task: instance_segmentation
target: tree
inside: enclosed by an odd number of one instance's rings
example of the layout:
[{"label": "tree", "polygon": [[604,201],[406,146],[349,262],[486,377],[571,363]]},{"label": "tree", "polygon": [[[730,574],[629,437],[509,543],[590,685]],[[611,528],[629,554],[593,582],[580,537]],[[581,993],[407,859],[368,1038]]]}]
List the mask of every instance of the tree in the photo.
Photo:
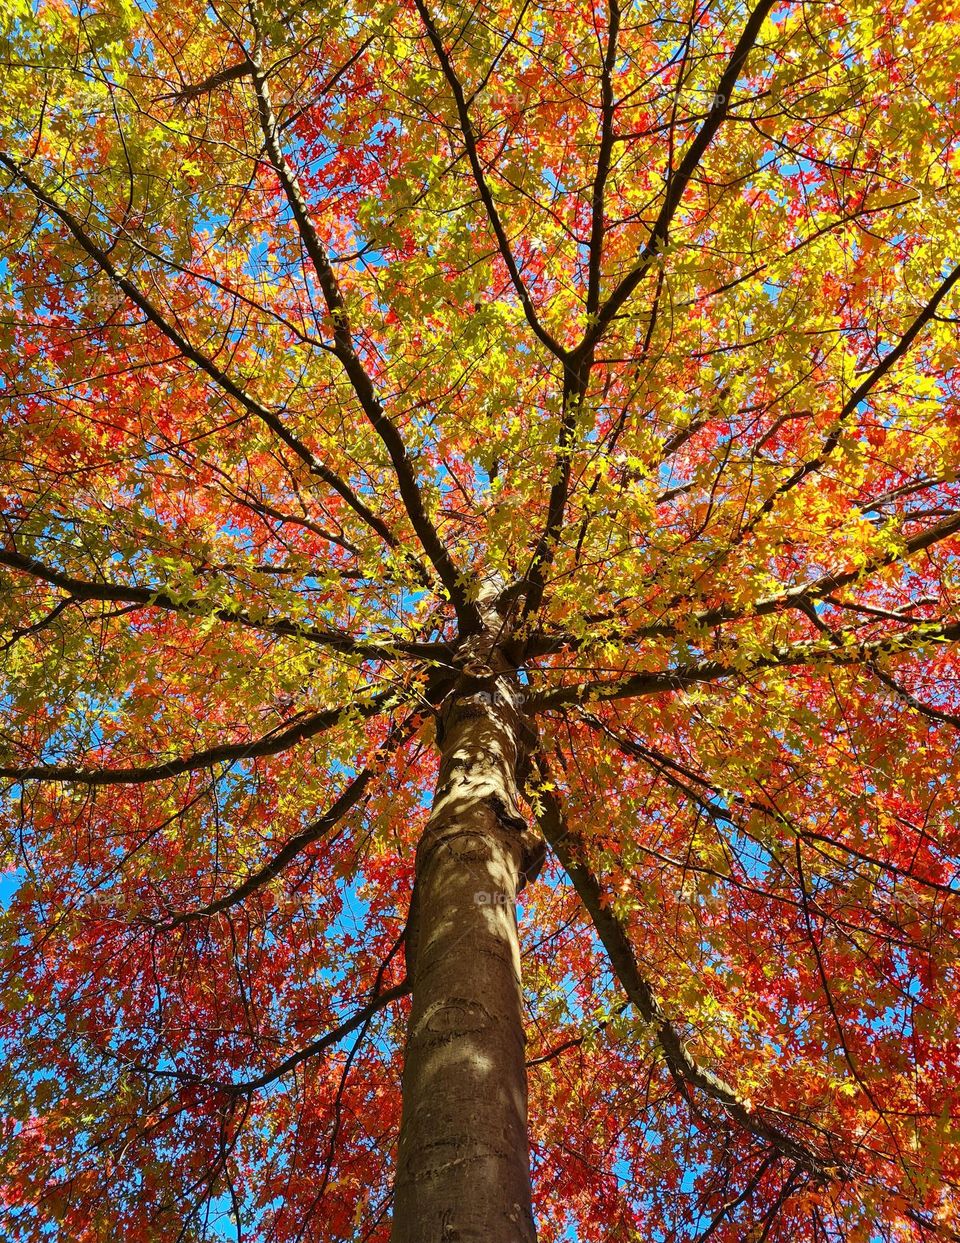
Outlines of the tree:
[{"label": "tree", "polygon": [[957,345],[960,9],[941,0],[812,4],[480,3],[234,0],[6,0],[2,30],[3,440],[2,576],[6,897],[2,1008],[6,1236],[18,1240],[594,1240],[922,1240],[960,1237],[960,1010],[957,1003],[960,462]]}]

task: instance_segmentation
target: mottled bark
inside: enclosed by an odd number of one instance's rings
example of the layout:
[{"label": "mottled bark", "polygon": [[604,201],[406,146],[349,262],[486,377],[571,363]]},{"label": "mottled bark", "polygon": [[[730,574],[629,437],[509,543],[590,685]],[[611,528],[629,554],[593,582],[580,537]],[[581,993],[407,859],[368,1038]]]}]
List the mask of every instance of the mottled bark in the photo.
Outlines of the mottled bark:
[{"label": "mottled bark", "polygon": [[493,667],[498,663],[490,645],[479,644],[467,655],[464,678],[442,713],[439,731],[441,766],[432,812],[417,852],[415,890],[407,952],[413,983],[413,1002],[407,1041],[392,1243],[533,1243],[535,1236],[530,1197],[525,1052],[515,900],[528,843],[517,803],[517,770],[522,748],[517,688]]}]

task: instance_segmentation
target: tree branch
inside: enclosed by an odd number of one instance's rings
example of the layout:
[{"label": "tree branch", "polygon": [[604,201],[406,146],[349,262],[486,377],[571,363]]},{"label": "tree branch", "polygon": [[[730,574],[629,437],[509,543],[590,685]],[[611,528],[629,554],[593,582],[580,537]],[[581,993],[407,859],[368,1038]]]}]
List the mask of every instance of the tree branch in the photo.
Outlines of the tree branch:
[{"label": "tree branch", "polygon": [[892,677],[879,668],[875,662],[869,662],[868,666],[871,673],[897,697],[923,716],[950,725],[956,729],[960,730],[960,715],[943,711],[921,701]]},{"label": "tree branch", "polygon": [[207,356],[189,342],[132,281],[121,273],[103,248],[99,246],[77,218],[42,188],[20,165],[4,152],[0,152],[0,162],[32,195],[36,201],[46,207],[62,222],[84,251],[102,271],[176,348],[182,356],[203,371],[220,389],[267,425],[304,464],[309,472],[337,492],[357,515],[392,549],[400,549],[400,543],[387,526],[357,495],[343,479],[318,459],[284,424],[278,415],[249,394]]},{"label": "tree branch", "polygon": [[879,381],[907,352],[921,331],[936,315],[938,307],[960,278],[959,263],[942,281],[933,295],[897,343],[867,375],[853,391],[841,409],[831,431],[825,438],[817,455],[800,466],[767,497],[753,516],[740,530],[737,543],[751,533],[766,514],[772,510],[778,498],[798,485],[809,475],[818,472],[839,444],[846,421]]},{"label": "tree branch", "polygon": [[[740,1097],[736,1090],[713,1071],[701,1065],[689,1051],[677,1027],[665,1014],[651,986],[642,973],[625,927],[608,902],[589,867],[583,839],[567,820],[557,798],[549,788],[538,791],[542,803],[541,826],[545,836],[566,871],[592,922],[620,984],[644,1021],[650,1024],[669,1068],[679,1079],[721,1104],[729,1115],[743,1130],[770,1145],[822,1182],[837,1177],[841,1172],[835,1162],[765,1120],[754,1106]],[[542,751],[535,760],[543,775],[548,776],[550,771]]]},{"label": "tree branch", "polygon": [[666,195],[649,238],[641,250],[638,264],[620,282],[599,310],[584,339],[584,343],[595,344],[648,273],[657,255],[667,245],[670,225],[686,191],[688,185],[710,143],[728,114],[733,90],[749,54],[756,42],[766,17],[775,6],[776,0],[762,0],[752,12],[730,59],[718,83],[714,97],[714,105],[668,184]]},{"label": "tree branch", "polygon": [[569,705],[636,697],[680,690],[692,685],[760,672],[766,669],[796,667],[820,663],[836,666],[868,663],[879,656],[901,654],[916,650],[930,642],[951,642],[960,639],[960,622],[924,624],[878,640],[861,643],[851,631],[835,631],[831,640],[819,640],[782,647],[774,647],[769,655],[739,666],[711,660],[662,671],[635,673],[621,680],[585,682],[530,696],[526,702],[529,711],[538,712]]},{"label": "tree branch", "polygon": [[178,600],[165,589],[118,585],[85,581],[74,578],[35,559],[13,551],[0,550],[0,564],[65,590],[75,600],[93,600],[129,603],[162,609],[199,618],[209,617],[269,634],[297,638],[329,648],[342,654],[361,656],[365,659],[389,660],[401,655],[409,655],[428,660],[445,658],[450,654],[444,644],[422,643],[401,640],[371,641],[359,640],[342,631],[325,631],[286,619],[256,619],[239,608],[211,608],[202,600]]},{"label": "tree branch", "polygon": [[[760,600],[744,611],[724,606],[691,614],[687,624],[693,627],[712,627],[728,622],[737,622],[774,614],[784,609],[798,607],[827,597],[833,593],[877,571],[898,563],[917,552],[923,551],[960,532],[960,510],[933,526],[906,539],[902,550],[885,554],[855,569],[826,575]],[[577,650],[590,642],[590,638],[563,634],[552,635],[542,632],[533,634],[527,642],[526,655],[549,655],[562,649]],[[628,644],[652,637],[670,637],[677,634],[677,627],[669,622],[655,622],[637,628],[623,637],[622,642]],[[595,617],[596,622],[615,621],[615,614]]]},{"label": "tree branch", "polygon": [[[611,740],[622,755],[637,759],[662,778],[716,824],[730,826],[738,833],[763,845],[741,820],[735,819],[730,809],[720,800],[721,794],[714,782],[662,752],[616,733],[592,713],[584,712],[580,717],[587,726]],[[726,798],[743,810],[756,812],[786,831],[792,838],[810,845],[826,858],[822,845],[840,851],[858,862],[949,897],[960,897],[960,887],[925,877],[835,838],[796,823],[784,814],[757,800],[728,792]],[[722,880],[738,883],[732,875],[690,864],[697,870]],[[681,867],[687,866],[657,852],[653,852],[658,859]],[[786,901],[782,896],[762,893],[765,898]],[[689,782],[702,788],[706,793],[698,792]],[[792,905],[799,907],[799,902],[790,900]]]},{"label": "tree branch", "polygon": [[385,446],[393,466],[399,492],[412,526],[456,610],[462,625],[473,627],[479,624],[479,615],[464,595],[460,575],[426,510],[415,470],[399,431],[385,413],[372,381],[354,347],[346,301],[312,220],[298,180],[282,149],[265,73],[257,60],[251,59],[252,77],[267,154],[279,179],[305,249],[311,261],[333,324],[335,353],[348,378],[365,415]]},{"label": "tree branch", "polygon": [[605,189],[610,170],[614,136],[613,131],[615,104],[613,86],[613,73],[616,62],[620,20],[619,0],[608,0],[608,34],[601,74],[601,118],[600,141],[591,198],[591,231],[588,245],[589,255],[586,302],[587,316],[595,315],[599,306],[601,285],[603,244],[605,229]]},{"label": "tree branch", "polygon": [[326,835],[359,803],[371,781],[379,774],[383,761],[408,739],[422,721],[423,715],[415,712],[403,725],[393,730],[377,751],[373,761],[348,783],[324,814],[285,843],[275,855],[230,892],[198,909],[176,914],[155,922],[159,928],[170,929],[220,913],[244,901],[248,896],[273,880],[307,847]]},{"label": "tree branch", "polygon": [[252,742],[219,745],[157,764],[97,769],[66,765],[0,766],[0,777],[20,783],[27,780],[73,783],[91,786],[134,784],[163,780],[221,763],[231,764],[239,761],[273,756],[334,727],[354,713],[368,719],[388,709],[394,701],[394,693],[388,691],[365,703],[354,703],[306,715],[299,721],[278,732],[272,732]]},{"label": "tree branch", "polygon": [[[553,471],[556,477],[550,489],[546,524],[532,555],[530,568],[521,586],[525,595],[524,618],[538,609],[542,601],[546,577],[560,537],[570,486],[571,463],[577,416],[588,387],[596,345],[619,310],[652,267],[659,252],[667,243],[669,226],[691,178],[709,144],[728,111],[729,97],[740,71],[775,0],[762,0],[751,16],[718,86],[715,106],[697,134],[668,187],[666,196],[650,237],[641,250],[640,264],[622,280],[604,304],[597,308],[601,275],[598,256],[602,229],[602,204],[612,133],[603,135],[594,188],[588,299],[589,322],[579,346],[563,355],[564,367],[563,412]],[[615,58],[615,50],[614,7],[611,11],[611,39],[608,49],[611,71]],[[604,80],[604,99],[610,85],[607,74]],[[609,107],[612,126],[612,94]]]},{"label": "tree branch", "polygon": [[244,61],[240,61],[213,74],[196,83],[186,83],[176,90],[159,96],[160,101],[172,100],[183,103],[192,101],[229,83],[250,76],[250,66]]},{"label": "tree branch", "polygon": [[289,1056],[273,1068],[252,1079],[231,1083],[182,1072],[131,1064],[126,1067],[129,1071],[153,1077],[172,1079],[186,1085],[213,1089],[235,1096],[244,1096],[265,1088],[288,1074],[303,1062],[338,1044],[344,1037],[357,1030],[388,1005],[409,993],[412,985],[405,980],[378,994],[340,1025]]},{"label": "tree branch", "polygon": [[453,96],[466,151],[477,190],[495,236],[498,248],[522,307],[527,322],[535,335],[555,357],[564,362],[569,354],[540,322],[514,256],[479,157],[478,147],[463,88],[430,13],[423,0],[415,0],[416,7],[447,84]]}]

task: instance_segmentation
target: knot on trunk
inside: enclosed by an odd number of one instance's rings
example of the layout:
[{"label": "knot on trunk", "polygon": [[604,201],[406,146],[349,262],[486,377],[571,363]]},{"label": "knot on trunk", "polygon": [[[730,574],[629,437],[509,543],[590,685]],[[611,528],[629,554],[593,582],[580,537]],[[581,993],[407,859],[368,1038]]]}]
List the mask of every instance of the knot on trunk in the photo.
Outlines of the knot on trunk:
[{"label": "knot on trunk", "polygon": [[518,883],[518,891],[535,880],[541,871],[546,855],[546,841],[538,830],[530,826],[515,804],[495,795],[489,800],[500,824],[519,834],[521,853]]},{"label": "knot on trunk", "polygon": [[437,1003],[428,1009],[422,1020],[422,1029],[435,1035],[446,1036],[481,1030],[493,1023],[492,1017],[483,1005],[474,999],[451,997]]}]

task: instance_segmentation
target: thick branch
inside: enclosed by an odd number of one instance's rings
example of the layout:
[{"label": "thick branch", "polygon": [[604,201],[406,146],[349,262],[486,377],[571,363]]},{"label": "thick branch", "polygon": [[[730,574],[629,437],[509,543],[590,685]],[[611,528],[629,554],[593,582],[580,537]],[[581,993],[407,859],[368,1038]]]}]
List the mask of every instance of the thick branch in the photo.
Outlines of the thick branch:
[{"label": "thick branch", "polygon": [[185,1085],[213,1089],[237,1096],[249,1095],[266,1087],[284,1077],[302,1063],[334,1046],[366,1023],[389,1004],[408,994],[412,987],[406,979],[375,996],[343,1023],[286,1058],[273,1068],[252,1079],[236,1082],[227,1082],[183,1072],[131,1064],[128,1069],[139,1074],[175,1080]]},{"label": "thick branch", "polygon": [[107,253],[96,242],[76,217],[49,194],[17,162],[0,151],[0,162],[33,196],[36,201],[46,207],[64,224],[83,250],[100,269],[177,349],[183,357],[203,371],[221,390],[262,421],[290,448],[312,474],[337,492],[362,520],[392,549],[399,548],[399,542],[386,525],[358,496],[344,480],[315,457],[311,450],[288,429],[277,415],[245,391],[211,359],[189,342],[132,281],[120,272]]},{"label": "thick branch", "polygon": [[960,622],[922,624],[886,638],[865,642],[858,641],[854,632],[834,631],[831,639],[773,648],[769,655],[738,666],[715,660],[710,660],[661,671],[635,673],[619,680],[584,682],[531,696],[526,705],[529,711],[542,711],[572,704],[629,698],[680,690],[696,684],[761,672],[767,669],[797,667],[821,663],[833,666],[868,664],[880,656],[912,652],[931,642],[951,642],[960,639]]},{"label": "thick branch", "polygon": [[613,84],[613,73],[616,62],[620,20],[619,0],[608,0],[608,35],[601,76],[601,108],[600,141],[591,198],[591,229],[588,247],[589,253],[586,306],[588,316],[596,314],[599,306],[602,269],[602,258],[605,229],[605,189],[610,170],[614,136],[613,130],[615,107]]},{"label": "thick branch", "polygon": [[422,721],[422,715],[416,713],[400,727],[393,731],[379,748],[373,761],[348,783],[324,814],[286,842],[273,857],[228,893],[198,909],[174,915],[156,922],[163,928],[172,928],[208,917],[232,908],[277,877],[304,849],[329,833],[359,803],[371,781],[380,773],[384,760],[413,733]]},{"label": "thick branch", "polygon": [[250,75],[250,66],[244,61],[240,61],[221,70],[195,83],[186,83],[176,90],[159,96],[159,100],[173,100],[184,103],[198,98],[234,81]]},{"label": "thick branch", "polygon": [[399,655],[412,655],[425,659],[444,659],[449,653],[443,644],[410,642],[401,640],[373,641],[358,640],[341,631],[325,631],[286,619],[258,619],[238,608],[212,608],[204,600],[178,600],[163,588],[151,588],[85,581],[74,578],[33,558],[11,551],[0,550],[0,564],[19,571],[64,590],[75,600],[95,600],[136,604],[146,607],[155,607],[195,617],[209,617],[269,634],[297,638],[329,648],[340,653],[381,660],[395,659]]},{"label": "thick branch", "polygon": [[871,662],[869,666],[871,673],[897,697],[923,716],[950,725],[956,729],[960,730],[960,714],[946,712],[931,705],[925,704],[893,678],[880,669],[875,663]]},{"label": "thick branch", "polygon": [[740,530],[739,541],[748,535],[771,510],[779,497],[793,489],[809,475],[820,470],[839,444],[847,419],[866,398],[881,378],[906,354],[921,331],[936,315],[938,307],[960,278],[960,263],[942,281],[935,292],[897,343],[867,375],[853,391],[841,409],[829,434],[825,437],[818,453],[799,467],[768,496],[753,516]]},{"label": "thick branch", "polygon": [[[763,1119],[752,1104],[744,1100],[733,1087],[712,1071],[701,1065],[689,1051],[679,1029],[664,1013],[652,987],[642,974],[625,927],[614,911],[589,867],[583,839],[568,822],[552,789],[540,791],[543,809],[540,822],[545,836],[567,873],[591,919],[616,976],[643,1020],[650,1024],[669,1068],[679,1080],[697,1089],[722,1105],[728,1114],[741,1128],[773,1147],[816,1177],[823,1179],[835,1177],[839,1172],[833,1162]],[[541,753],[538,763],[545,776],[549,771]]]},{"label": "thick branch", "polygon": [[733,91],[748,56],[755,44],[767,15],[775,6],[775,0],[762,0],[752,12],[731,57],[718,83],[714,97],[714,105],[669,182],[664,200],[649,238],[642,248],[637,265],[620,282],[598,312],[585,337],[585,343],[595,344],[648,273],[657,256],[667,245],[670,226],[690,181],[713,138],[728,114]]},{"label": "thick branch", "polygon": [[291,861],[307,847],[322,838],[357,805],[375,774],[375,769],[367,767],[350,782],[322,816],[286,842],[282,848],[266,863],[230,892],[198,909],[177,914],[156,923],[164,929],[173,928],[215,915],[241,903],[250,895],[276,878]]},{"label": "thick branch", "polygon": [[98,769],[67,765],[0,766],[0,778],[21,782],[30,780],[71,783],[93,786],[136,784],[169,779],[187,772],[208,768],[217,764],[231,764],[239,761],[273,756],[334,727],[355,713],[366,719],[387,710],[394,697],[392,693],[385,693],[365,703],[354,703],[303,716],[299,721],[282,730],[245,743],[223,744],[160,763],[123,767]]},{"label": "thick branch", "polygon": [[[933,526],[906,539],[901,550],[888,552],[855,569],[826,575],[761,599],[746,609],[738,610],[726,606],[697,612],[685,619],[684,628],[711,628],[727,622],[746,621],[820,600],[880,570],[899,563],[918,552],[923,551],[960,532],[960,510]],[[537,633],[527,641],[526,652],[528,656],[552,654],[561,650],[577,650],[591,641],[589,636]],[[634,629],[619,641],[628,644],[652,637],[670,637],[677,634],[676,624],[669,622],[653,622]],[[594,618],[598,623],[615,621],[614,614]]]},{"label": "thick branch", "polygon": [[346,302],[324,247],[314,226],[298,180],[283,151],[265,74],[259,64],[252,62],[252,75],[266,149],[288,202],[301,239],[315,271],[334,329],[334,351],[348,378],[364,413],[385,446],[393,466],[399,492],[412,526],[457,611],[461,624],[475,625],[478,621],[475,608],[469,605],[464,595],[459,573],[426,510],[415,469],[399,431],[385,413],[372,381],[354,347]]},{"label": "thick branch", "polygon": [[541,323],[535,309],[515,259],[481,162],[475,134],[463,88],[431,15],[423,0],[415,0],[416,7],[447,84],[454,98],[463,140],[478,193],[495,236],[500,254],[521,304],[527,321],[535,335],[556,358],[566,360],[567,352]]},{"label": "thick branch", "polygon": [[550,490],[546,525],[535,547],[525,585],[525,617],[539,608],[543,597],[546,577],[559,542],[570,486],[571,463],[577,416],[588,387],[595,346],[624,303],[648,273],[668,239],[669,226],[691,178],[716,131],[727,114],[730,93],[774,0],[762,0],[751,16],[717,88],[716,103],[668,185],[666,196],[651,235],[641,251],[639,264],[622,280],[604,304],[597,309],[599,298],[603,195],[610,155],[613,100],[609,78],[614,64],[619,14],[615,6],[611,10],[611,24],[604,80],[604,128],[594,184],[588,302],[591,318],[579,346],[564,356],[563,414],[553,470],[555,478]]}]

